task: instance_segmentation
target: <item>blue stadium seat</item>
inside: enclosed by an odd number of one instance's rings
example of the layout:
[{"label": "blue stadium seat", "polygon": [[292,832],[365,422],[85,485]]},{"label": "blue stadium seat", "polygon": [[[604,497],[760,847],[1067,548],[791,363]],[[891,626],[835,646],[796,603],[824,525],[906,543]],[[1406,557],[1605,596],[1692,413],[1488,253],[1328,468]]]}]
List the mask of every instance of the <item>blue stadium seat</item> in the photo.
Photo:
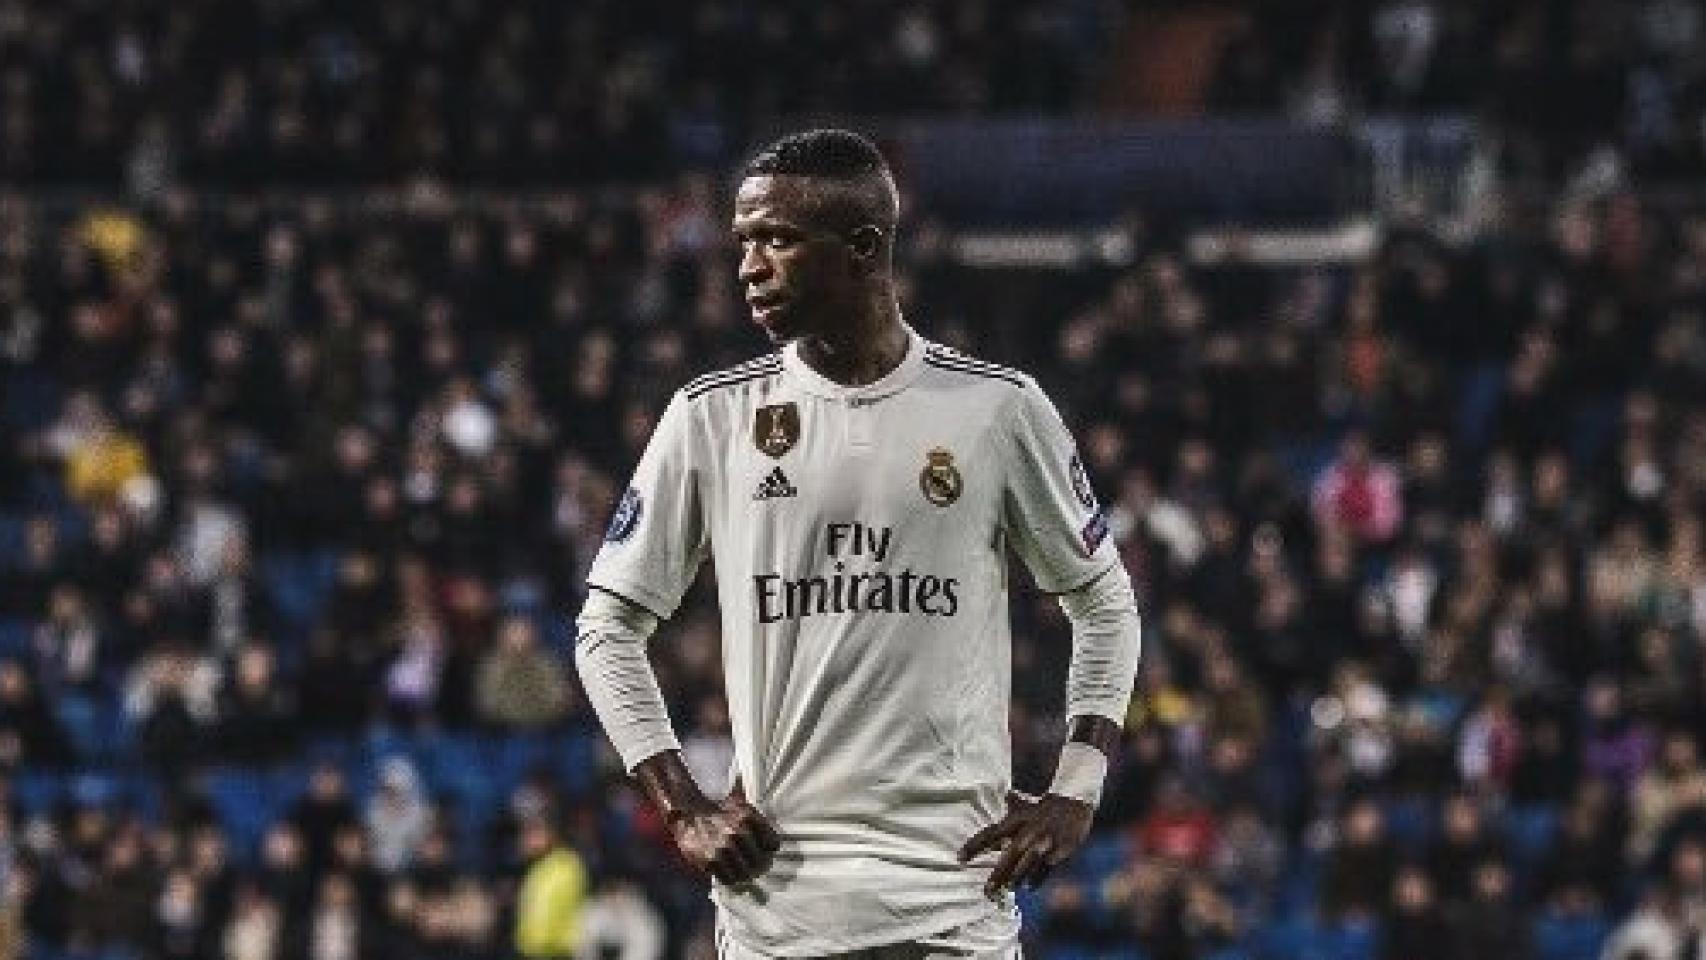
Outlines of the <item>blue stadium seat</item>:
[{"label": "blue stadium seat", "polygon": [[1326,952],[1320,930],[1310,920],[1275,922],[1260,930],[1257,936],[1257,954],[1264,960],[1330,960]]},{"label": "blue stadium seat", "polygon": [[67,795],[74,804],[81,808],[96,808],[113,809],[123,805],[128,792],[126,786],[118,775],[110,772],[90,769],[84,769],[72,776],[67,785]]},{"label": "blue stadium seat", "polygon": [[54,701],[54,712],[79,758],[85,761],[99,760],[108,755],[116,745],[110,742],[109,735],[111,706],[103,704],[99,698],[82,694],[63,694]]},{"label": "blue stadium seat", "polygon": [[554,738],[551,761],[560,786],[570,795],[583,795],[589,792],[596,786],[599,774],[599,752],[601,748],[601,736],[579,731],[570,731]]},{"label": "blue stadium seat", "polygon": [[1437,814],[1435,805],[1425,797],[1407,796],[1395,799],[1385,807],[1385,819],[1388,832],[1402,853],[1412,856],[1418,855],[1434,837]]},{"label": "blue stadium seat", "polygon": [[503,796],[507,796],[536,768],[552,769],[552,757],[551,742],[543,737],[535,735],[515,735],[495,739],[492,754],[494,779]]},{"label": "blue stadium seat", "polygon": [[1086,882],[1097,883],[1115,873],[1131,861],[1131,845],[1122,833],[1109,836],[1092,836],[1070,861],[1069,869],[1072,876]]},{"label": "blue stadium seat", "polygon": [[209,771],[203,777],[203,785],[208,799],[230,837],[233,856],[240,863],[251,862],[258,850],[265,831],[285,807],[275,798],[273,778],[263,772],[241,768],[223,768]]},{"label": "blue stadium seat", "polygon": [[1518,865],[1525,869],[1535,866],[1544,858],[1555,836],[1558,823],[1558,810],[1545,804],[1525,807],[1514,807],[1505,812],[1503,820],[1503,830],[1507,845]]},{"label": "blue stadium seat", "polygon": [[470,767],[482,766],[482,757],[486,748],[481,738],[465,734],[446,733],[422,738],[418,743],[415,751],[421,774],[435,789],[442,783],[455,779]]},{"label": "blue stadium seat", "polygon": [[63,798],[64,782],[60,776],[50,771],[38,770],[25,770],[16,775],[10,783],[12,797],[19,807],[20,812],[26,816],[50,813],[55,805]]},{"label": "blue stadium seat", "polygon": [[262,560],[261,569],[263,581],[281,617],[291,624],[305,628],[321,618],[336,582],[337,557],[334,551],[318,551],[310,553],[289,555],[271,555]]},{"label": "blue stadium seat", "polygon": [[1326,941],[1332,960],[1373,960],[1380,947],[1380,929],[1378,924],[1373,922],[1346,922],[1333,925],[1326,932]]},{"label": "blue stadium seat", "polygon": [[0,571],[6,571],[13,567],[17,558],[22,555],[25,539],[25,523],[23,519],[11,513],[0,513]]},{"label": "blue stadium seat", "polygon": [[1311,915],[1317,901],[1318,888],[1323,868],[1319,857],[1312,856],[1306,851],[1300,850],[1279,879],[1274,895],[1274,908],[1277,913],[1288,916]]},{"label": "blue stadium seat", "polygon": [[11,618],[0,618],[0,659],[14,659],[27,663],[34,659],[33,638],[36,625],[33,621]]},{"label": "blue stadium seat", "polygon": [[1565,916],[1547,911],[1534,919],[1532,927],[1532,939],[1538,960],[1596,960],[1611,931],[1611,924],[1600,915]]},{"label": "blue stadium seat", "polygon": [[1311,916],[1296,916],[1271,924],[1256,934],[1253,955],[1263,960],[1373,960],[1379,946],[1379,925],[1369,920],[1322,925]]}]

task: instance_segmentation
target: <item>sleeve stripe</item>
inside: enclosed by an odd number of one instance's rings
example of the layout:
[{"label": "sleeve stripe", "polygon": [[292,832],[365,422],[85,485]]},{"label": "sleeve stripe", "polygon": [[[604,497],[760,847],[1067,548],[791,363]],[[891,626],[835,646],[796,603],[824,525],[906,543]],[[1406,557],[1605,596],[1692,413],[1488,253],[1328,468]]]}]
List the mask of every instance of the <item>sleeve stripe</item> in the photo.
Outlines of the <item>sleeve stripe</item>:
[{"label": "sleeve stripe", "polygon": [[946,361],[959,363],[967,367],[981,369],[996,373],[1022,377],[1023,375],[1020,370],[963,354],[939,344],[933,344],[927,350],[927,356]]},{"label": "sleeve stripe", "polygon": [[753,380],[779,375],[783,368],[778,364],[774,366],[762,368],[736,375],[733,374],[695,386],[688,387],[684,392],[688,399],[695,399],[715,389],[732,386]]},{"label": "sleeve stripe", "polygon": [[781,359],[779,354],[772,353],[732,367],[702,375],[688,383],[684,389],[688,392],[700,392],[725,380],[744,377],[755,372],[767,372],[781,369]]},{"label": "sleeve stripe", "polygon": [[780,357],[771,355],[728,368],[701,375],[686,385],[686,389],[694,390],[721,380],[744,375],[756,371],[777,368],[781,365]]},{"label": "sleeve stripe", "polygon": [[1004,381],[1016,387],[1022,388],[1024,384],[1018,375],[996,370],[982,369],[962,364],[957,361],[951,361],[943,357],[927,355],[924,362],[928,365],[941,369],[986,378]]},{"label": "sleeve stripe", "polygon": [[[626,603],[646,611],[660,620],[667,620],[669,615],[660,613],[649,605],[634,599],[623,593],[595,583],[588,582],[588,588],[606,594]],[[580,638],[577,630],[576,642],[578,646]]]}]

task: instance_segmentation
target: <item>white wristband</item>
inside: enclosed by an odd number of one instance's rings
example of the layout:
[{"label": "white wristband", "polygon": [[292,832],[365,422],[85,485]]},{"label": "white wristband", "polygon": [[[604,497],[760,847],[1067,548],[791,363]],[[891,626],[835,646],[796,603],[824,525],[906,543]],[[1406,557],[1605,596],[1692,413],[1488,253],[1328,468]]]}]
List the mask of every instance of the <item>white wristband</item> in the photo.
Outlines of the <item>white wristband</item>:
[{"label": "white wristband", "polygon": [[1082,801],[1093,807],[1098,805],[1108,766],[1107,755],[1092,745],[1070,740],[1062,747],[1055,776],[1048,792]]}]

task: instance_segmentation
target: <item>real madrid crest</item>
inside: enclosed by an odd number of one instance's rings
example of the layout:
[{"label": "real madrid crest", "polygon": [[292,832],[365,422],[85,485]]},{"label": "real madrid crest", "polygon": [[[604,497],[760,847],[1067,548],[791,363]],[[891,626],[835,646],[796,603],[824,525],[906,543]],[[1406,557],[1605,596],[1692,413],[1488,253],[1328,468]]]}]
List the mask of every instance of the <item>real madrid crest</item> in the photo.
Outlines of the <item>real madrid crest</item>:
[{"label": "real madrid crest", "polygon": [[954,463],[952,453],[944,448],[933,448],[927,454],[927,461],[919,477],[921,492],[928,501],[937,506],[946,508],[960,497],[963,487],[962,477]]},{"label": "real madrid crest", "polygon": [[798,406],[793,402],[762,406],[756,411],[754,427],[754,443],[760,451],[773,458],[780,458],[795,446],[800,436],[800,418]]}]

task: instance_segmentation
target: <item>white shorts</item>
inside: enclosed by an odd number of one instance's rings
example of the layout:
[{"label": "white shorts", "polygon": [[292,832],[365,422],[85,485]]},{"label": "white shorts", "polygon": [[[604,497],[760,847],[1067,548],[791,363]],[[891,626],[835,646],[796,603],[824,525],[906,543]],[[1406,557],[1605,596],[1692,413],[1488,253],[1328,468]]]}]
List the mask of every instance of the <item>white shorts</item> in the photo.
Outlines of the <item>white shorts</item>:
[{"label": "white shorts", "polygon": [[[1010,936],[1003,928],[1008,924],[1007,918],[998,914],[916,940],[833,955],[818,960],[1023,960],[1016,929]],[[716,928],[717,960],[775,960],[769,956],[744,945],[727,935],[720,921]]]}]

